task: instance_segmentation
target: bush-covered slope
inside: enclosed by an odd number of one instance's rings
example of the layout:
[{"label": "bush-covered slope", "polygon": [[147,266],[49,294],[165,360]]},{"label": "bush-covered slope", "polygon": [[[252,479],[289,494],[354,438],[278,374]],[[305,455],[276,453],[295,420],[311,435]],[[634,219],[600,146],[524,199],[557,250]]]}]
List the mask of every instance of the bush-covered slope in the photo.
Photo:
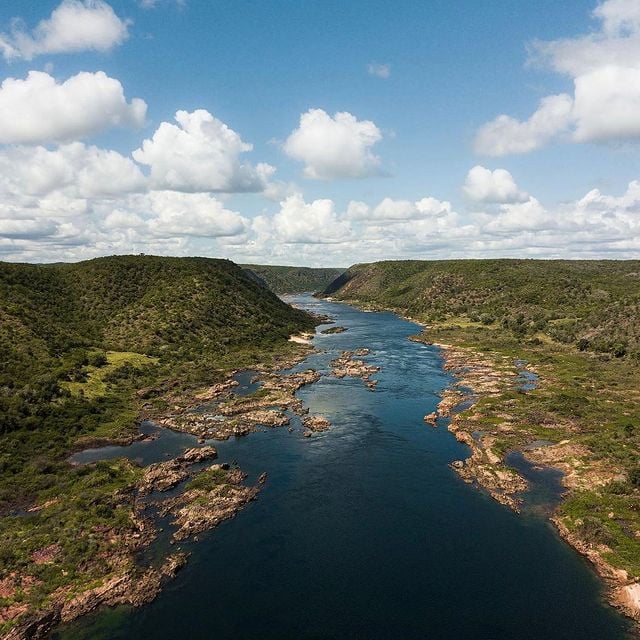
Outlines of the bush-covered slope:
[{"label": "bush-covered slope", "polygon": [[[536,463],[550,464],[563,472],[567,492],[553,515],[567,538],[582,552],[588,551],[603,574],[612,577],[619,568],[627,572],[628,582],[640,582],[640,393],[638,372],[640,351],[640,261],[598,261],[468,260],[423,262],[407,261],[355,265],[328,287],[324,294],[370,306],[400,311],[428,325],[416,340],[451,346],[447,353],[459,358],[458,373],[464,377],[478,362],[489,363],[503,380],[505,386],[492,388],[486,369],[478,368],[478,375],[487,385],[472,405],[455,416],[457,436],[474,446],[472,463],[463,467],[482,485],[508,473],[508,452],[521,449]],[[523,362],[540,376],[536,388],[526,392],[512,387]],[[613,591],[613,602],[621,603]]]},{"label": "bush-covered slope", "polygon": [[[291,308],[237,265],[225,260],[120,256],[72,264],[38,265],[0,263],[0,583],[0,637],[29,612],[47,609],[61,588],[69,593],[95,586],[105,579],[105,555],[133,562],[128,541],[140,533],[133,507],[134,487],[142,472],[128,461],[109,461],[74,467],[66,459],[71,450],[94,442],[134,437],[135,420],[144,404],[147,409],[162,411],[172,397],[181,397],[222,378],[230,369],[273,360],[301,348],[288,341],[290,334],[313,328],[315,322],[307,313]],[[50,560],[38,561],[42,554]]]},{"label": "bush-covered slope", "polygon": [[237,352],[256,351],[285,339],[292,333],[311,326],[309,316],[284,304],[274,295],[247,276],[243,270],[229,261],[198,258],[164,258],[149,256],[119,256],[93,260],[76,264],[34,265],[0,263],[0,313],[3,321],[0,326],[0,384],[14,386],[28,379],[37,371],[49,368],[52,360],[59,359],[75,348],[99,348],[120,351],[135,351],[160,357],[166,362],[211,361]]},{"label": "bush-covered slope", "polygon": [[[20,478],[36,456],[59,460],[80,436],[119,436],[133,426],[133,391],[145,385],[202,385],[216,380],[222,370],[257,362],[276,351],[289,349],[288,336],[313,327],[312,317],[283,303],[277,296],[247,276],[241,268],[229,261],[197,258],[166,258],[147,256],[119,256],[72,264],[40,265],[0,263],[0,475],[3,481],[0,491],[0,505],[27,499],[42,479],[36,471]],[[90,385],[84,384],[92,373],[99,370]]]},{"label": "bush-covered slope", "polygon": [[440,322],[450,319],[464,319],[489,325],[497,323],[520,336],[534,336],[541,333],[561,342],[579,344],[580,348],[620,355],[627,353],[640,353],[640,261],[553,261],[531,260],[462,260],[458,261],[395,261],[356,265],[329,285],[324,293],[342,299],[352,299],[406,311],[428,322]]},{"label": "bush-covered slope", "polygon": [[243,265],[245,269],[254,274],[273,291],[279,294],[289,294],[322,291],[334,281],[345,270],[338,268],[318,268],[283,266],[257,265]]}]

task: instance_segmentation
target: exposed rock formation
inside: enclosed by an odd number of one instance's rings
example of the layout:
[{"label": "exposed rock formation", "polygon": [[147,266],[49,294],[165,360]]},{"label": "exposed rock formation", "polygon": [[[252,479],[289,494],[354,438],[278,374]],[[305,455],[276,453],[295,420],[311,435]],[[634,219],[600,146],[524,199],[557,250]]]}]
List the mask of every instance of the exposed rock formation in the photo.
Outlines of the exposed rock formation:
[{"label": "exposed rock formation", "polygon": [[348,377],[361,378],[369,390],[374,390],[377,384],[377,380],[371,380],[370,376],[380,371],[380,367],[374,365],[370,365],[359,359],[354,359],[357,357],[363,357],[369,355],[369,349],[359,349],[355,351],[345,351],[337,358],[331,362],[332,372],[335,377],[340,378]]},{"label": "exposed rock formation", "polygon": [[303,418],[303,426],[313,432],[318,432],[327,430],[332,426],[328,419],[323,416],[318,415],[314,416],[307,416]]}]

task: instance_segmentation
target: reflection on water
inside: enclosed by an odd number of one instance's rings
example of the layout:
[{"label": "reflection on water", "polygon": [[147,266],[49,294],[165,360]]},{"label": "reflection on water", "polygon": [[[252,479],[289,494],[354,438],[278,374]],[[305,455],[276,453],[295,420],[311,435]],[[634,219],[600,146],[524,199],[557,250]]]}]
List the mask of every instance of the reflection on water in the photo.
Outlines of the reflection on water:
[{"label": "reflection on water", "polygon": [[[345,305],[301,297],[295,301],[317,312],[333,316],[348,332],[316,336],[314,343],[320,349],[295,369],[314,368],[329,374],[329,363],[341,350],[372,349],[367,361],[382,367],[376,392],[367,391],[361,380],[327,376],[297,392],[312,412],[329,417],[332,429],[304,439],[298,430],[274,429],[215,444],[223,461],[235,461],[254,477],[266,470],[269,481],[256,501],[192,547],[189,564],[152,604],[140,609],[105,610],[61,630],[55,637],[66,640],[173,640],[184,637],[193,640],[417,639],[442,640],[616,640],[623,639],[627,623],[601,601],[601,585],[585,561],[560,541],[544,519],[534,514],[516,515],[465,483],[447,465],[466,456],[469,451],[444,429],[424,426],[422,417],[436,408],[439,394],[451,382],[437,348],[408,341],[418,327],[389,313],[364,313]],[[189,435],[164,434],[153,442],[133,444],[128,454],[146,462],[193,444]]]}]

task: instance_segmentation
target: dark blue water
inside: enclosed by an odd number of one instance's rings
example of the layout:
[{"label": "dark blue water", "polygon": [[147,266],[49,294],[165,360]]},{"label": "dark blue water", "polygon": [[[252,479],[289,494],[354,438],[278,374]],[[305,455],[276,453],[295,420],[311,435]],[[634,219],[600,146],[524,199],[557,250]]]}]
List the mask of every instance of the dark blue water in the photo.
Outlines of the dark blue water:
[{"label": "dark blue water", "polygon": [[[329,362],[340,350],[370,347],[372,354],[365,359],[382,367],[376,392],[368,391],[360,380],[326,377],[298,392],[312,412],[326,415],[333,424],[332,430],[303,439],[299,430],[273,429],[217,444],[221,460],[235,460],[254,477],[266,470],[269,479],[259,499],[192,547],[190,563],[151,605],[138,609],[122,608],[100,612],[59,632],[57,639],[230,640],[376,639],[519,640],[610,640],[624,638],[628,624],[601,600],[601,586],[587,563],[560,540],[544,518],[533,515],[518,516],[460,480],[447,464],[468,452],[444,429],[425,426],[421,417],[435,409],[440,391],[449,383],[437,349],[406,340],[419,328],[388,313],[363,313],[348,306],[301,298],[298,302],[335,317],[338,324],[350,328],[346,333],[315,337],[315,345],[325,352],[313,355],[298,368],[314,367],[328,373]],[[145,445],[165,456],[161,439]],[[191,445],[184,439],[176,449]]]}]

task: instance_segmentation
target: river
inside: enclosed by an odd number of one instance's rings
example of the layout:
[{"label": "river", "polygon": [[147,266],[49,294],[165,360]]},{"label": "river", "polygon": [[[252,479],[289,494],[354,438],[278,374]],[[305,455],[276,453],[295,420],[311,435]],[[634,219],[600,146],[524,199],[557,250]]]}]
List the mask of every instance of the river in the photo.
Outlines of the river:
[{"label": "river", "polygon": [[[426,426],[421,418],[436,408],[439,393],[450,383],[438,349],[407,340],[420,328],[390,313],[367,313],[346,305],[299,296],[292,301],[316,312],[328,314],[348,331],[314,338],[318,350],[296,369],[314,368],[327,375],[297,393],[312,412],[327,416],[334,426],[328,431],[303,439],[300,430],[272,429],[224,442],[214,442],[221,461],[236,461],[253,479],[266,470],[268,482],[256,501],[187,549],[192,553],[189,563],[151,605],[138,609],[123,607],[100,611],[56,632],[57,640],[210,640],[428,639],[433,640],[621,640],[629,628],[625,619],[602,601],[602,585],[587,562],[562,541],[537,508],[518,516],[463,481],[450,469],[449,462],[466,457],[468,451],[443,427]],[[125,454],[145,464],[175,455],[196,441],[188,435],[165,433],[155,441],[135,443],[132,447],[86,452],[79,462]],[[337,379],[330,375],[329,363],[341,350],[372,349],[366,360],[381,367],[377,391],[369,391],[359,379]]]}]

